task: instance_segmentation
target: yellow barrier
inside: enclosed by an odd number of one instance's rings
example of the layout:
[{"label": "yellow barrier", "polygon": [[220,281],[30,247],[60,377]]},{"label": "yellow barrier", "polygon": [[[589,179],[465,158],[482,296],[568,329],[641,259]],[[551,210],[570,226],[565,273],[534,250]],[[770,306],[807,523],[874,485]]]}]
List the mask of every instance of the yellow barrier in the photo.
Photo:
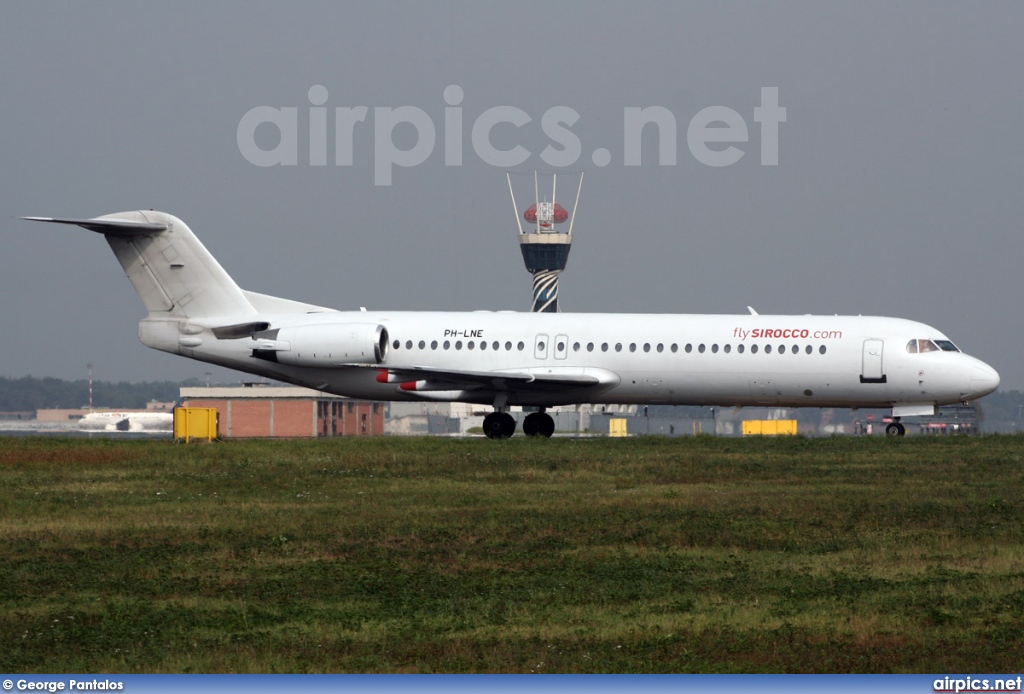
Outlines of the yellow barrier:
[{"label": "yellow barrier", "polygon": [[779,435],[797,435],[797,420],[747,420],[742,422],[742,433],[744,436],[751,435],[766,435],[770,436]]},{"label": "yellow barrier", "polygon": [[174,439],[183,439],[186,443],[196,439],[203,439],[211,441],[218,436],[218,420],[216,408],[199,408],[179,407],[174,409]]}]

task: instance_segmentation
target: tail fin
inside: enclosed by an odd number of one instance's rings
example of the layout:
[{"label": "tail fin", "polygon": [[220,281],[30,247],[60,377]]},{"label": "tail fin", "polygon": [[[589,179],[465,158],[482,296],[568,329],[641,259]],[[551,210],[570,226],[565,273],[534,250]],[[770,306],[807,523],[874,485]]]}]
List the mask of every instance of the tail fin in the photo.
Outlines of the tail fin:
[{"label": "tail fin", "polygon": [[256,312],[243,292],[202,244],[185,223],[172,215],[153,211],[134,211],[114,214],[86,220],[25,217],[29,220],[76,225],[103,234],[151,317],[191,319],[256,316]]}]

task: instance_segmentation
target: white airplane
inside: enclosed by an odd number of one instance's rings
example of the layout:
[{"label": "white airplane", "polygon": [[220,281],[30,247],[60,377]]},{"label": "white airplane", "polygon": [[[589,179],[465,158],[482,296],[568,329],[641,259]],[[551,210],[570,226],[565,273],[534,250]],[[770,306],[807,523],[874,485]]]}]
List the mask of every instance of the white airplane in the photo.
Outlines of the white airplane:
[{"label": "white airplane", "polygon": [[173,430],[173,414],[165,412],[150,412],[92,412],[84,416],[79,422],[79,430],[86,431],[166,433]]},{"label": "white airplane", "polygon": [[935,414],[936,406],[973,400],[996,390],[1001,379],[992,367],[960,351],[944,334],[925,324],[897,318],[857,316],[758,315],[752,308],[749,315],[580,314],[561,313],[342,311],[241,290],[180,218],[156,211],[131,211],[89,219],[24,218],[35,221],[77,225],[104,235],[149,313],[139,322],[139,338],[151,348],[348,397],[378,400],[460,401],[494,406],[483,424],[490,438],[511,437],[517,424],[507,410],[512,405],[540,407],[523,421],[524,434],[550,436],[555,426],[544,407],[584,403],[805,407],[892,408],[891,436],[906,433],[900,417]]}]

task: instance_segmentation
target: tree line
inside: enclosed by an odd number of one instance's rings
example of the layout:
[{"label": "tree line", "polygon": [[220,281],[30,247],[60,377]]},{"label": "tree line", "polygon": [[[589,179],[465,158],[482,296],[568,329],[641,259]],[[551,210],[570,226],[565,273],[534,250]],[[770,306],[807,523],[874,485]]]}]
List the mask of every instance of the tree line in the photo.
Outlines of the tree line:
[{"label": "tree line", "polygon": [[[53,408],[69,409],[87,407],[89,403],[88,381],[84,379],[72,381],[49,377],[40,378],[27,376],[22,378],[0,378],[0,412],[17,412]],[[150,401],[171,402],[178,399],[180,386],[201,386],[197,378],[181,382],[169,381],[127,382],[93,381],[93,407],[141,409]]]}]

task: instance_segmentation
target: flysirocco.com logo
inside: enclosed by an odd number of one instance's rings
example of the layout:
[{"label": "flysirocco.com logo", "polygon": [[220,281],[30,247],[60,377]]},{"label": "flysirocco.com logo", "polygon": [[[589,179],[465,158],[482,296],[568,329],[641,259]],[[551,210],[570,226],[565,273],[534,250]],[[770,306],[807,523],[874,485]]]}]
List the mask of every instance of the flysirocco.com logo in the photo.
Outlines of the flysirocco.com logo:
[{"label": "flysirocco.com logo", "polygon": [[[308,154],[301,163],[313,166],[353,166],[356,129],[372,127],[374,183],[380,186],[391,186],[394,167],[410,168],[424,163],[434,153],[439,131],[429,113],[415,106],[373,107],[372,124],[367,121],[371,110],[366,106],[335,106],[330,120],[327,88],[316,84],[307,91],[308,142],[300,147],[299,106],[256,106],[243,115],[237,126],[237,145],[244,159],[259,167],[300,165],[300,148]],[[710,167],[732,166],[747,153],[743,147],[749,140],[748,122],[740,112],[725,106],[707,106],[693,115],[686,127],[686,141],[690,154],[700,163]],[[656,128],[659,166],[677,165],[677,122],[674,113],[663,106],[626,106],[622,112],[622,165],[642,166],[641,137],[648,125]],[[534,120],[525,110],[507,104],[488,108],[475,115],[468,131],[473,154],[488,165],[508,169],[524,164],[534,153],[520,144],[502,149],[493,143],[492,132],[498,127],[518,129]],[[540,117],[541,130],[550,141],[538,155],[550,167],[562,168],[576,165],[583,153],[583,144],[572,128],[582,116],[569,106],[551,106]],[[779,106],[778,87],[761,87],[761,104],[753,109],[752,119],[760,127],[760,165],[777,166],[779,161],[779,125],[786,121],[786,108]],[[443,90],[444,110],[442,133],[445,166],[462,166],[467,117],[462,106],[465,94],[459,85],[450,85]],[[415,130],[414,144],[404,149],[395,144],[395,129],[405,124]],[[276,131],[278,144],[268,149],[257,143],[257,129],[265,125]],[[600,146],[589,154],[594,165],[602,167],[612,164],[612,151]],[[333,130],[334,150],[331,158],[328,146],[329,127]]]}]

